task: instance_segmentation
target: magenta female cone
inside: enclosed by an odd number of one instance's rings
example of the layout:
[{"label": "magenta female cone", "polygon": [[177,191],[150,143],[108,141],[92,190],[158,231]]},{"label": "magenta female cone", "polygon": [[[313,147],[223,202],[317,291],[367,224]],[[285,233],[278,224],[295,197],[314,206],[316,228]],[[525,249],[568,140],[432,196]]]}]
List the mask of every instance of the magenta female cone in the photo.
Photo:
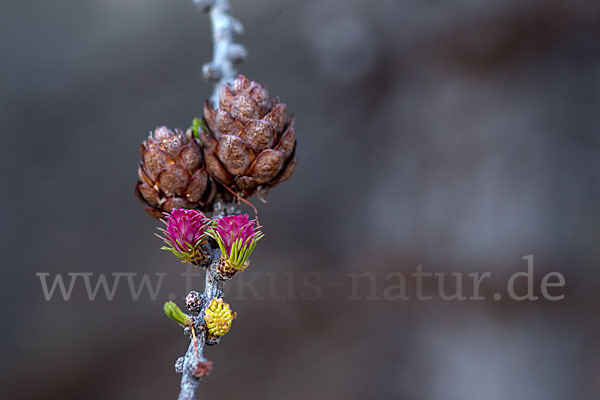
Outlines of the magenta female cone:
[{"label": "magenta female cone", "polygon": [[189,262],[197,265],[204,257],[201,246],[206,236],[205,230],[211,221],[205,217],[202,213],[196,210],[188,209],[175,209],[168,213],[164,213],[166,220],[160,220],[166,225],[167,229],[158,228],[165,236],[158,236],[167,244],[160,249],[170,251],[184,262]]},{"label": "magenta female cone", "polygon": [[242,270],[247,266],[247,260],[254,249],[258,241],[264,236],[257,224],[257,220],[250,220],[248,215],[234,215],[223,217],[217,220],[215,224],[208,229],[207,235],[216,240],[220,248],[222,254],[221,259],[224,265],[225,270],[229,273]]}]

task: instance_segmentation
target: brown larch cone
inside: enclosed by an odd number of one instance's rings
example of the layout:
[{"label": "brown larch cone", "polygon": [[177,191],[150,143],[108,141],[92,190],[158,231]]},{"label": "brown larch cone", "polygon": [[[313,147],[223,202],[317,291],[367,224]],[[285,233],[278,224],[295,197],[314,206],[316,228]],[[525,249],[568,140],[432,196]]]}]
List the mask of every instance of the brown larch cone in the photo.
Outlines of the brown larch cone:
[{"label": "brown larch cone", "polygon": [[266,87],[254,81],[249,82],[243,75],[239,75],[233,83],[222,87],[219,98],[219,106],[215,111],[207,100],[205,104],[204,119],[208,132],[198,131],[203,148],[207,171],[213,178],[244,198],[250,196],[258,189],[268,189],[288,179],[293,173],[296,167],[295,152],[296,143],[293,117],[287,115],[287,107],[276,98],[270,98]]},{"label": "brown larch cone", "polygon": [[155,218],[163,217],[162,212],[169,212],[174,208],[200,208],[209,205],[215,196],[216,186],[207,173],[198,141],[191,135],[193,131],[189,130],[185,133],[178,129],[174,132],[165,126],[156,128],[142,144],[140,148],[142,159],[138,169],[139,180],[136,186],[136,193],[141,200],[147,204],[146,211]]}]

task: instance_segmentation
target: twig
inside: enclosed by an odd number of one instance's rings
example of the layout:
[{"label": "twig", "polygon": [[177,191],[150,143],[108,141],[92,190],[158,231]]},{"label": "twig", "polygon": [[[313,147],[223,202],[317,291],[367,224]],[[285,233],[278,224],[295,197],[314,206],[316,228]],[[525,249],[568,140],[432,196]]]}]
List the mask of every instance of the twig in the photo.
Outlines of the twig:
[{"label": "twig", "polygon": [[[184,357],[183,363],[181,383],[181,389],[178,400],[195,400],[198,386],[202,378],[197,376],[195,371],[198,366],[198,362],[203,356],[203,352],[206,341],[206,329],[200,329],[197,336],[193,333],[188,349]],[[203,297],[205,300],[202,308],[198,315],[193,318],[193,326],[202,326],[204,314],[211,300],[218,295],[218,281],[216,278],[216,268],[220,255],[220,249],[212,249],[212,258],[210,263],[206,268],[205,287]]]},{"label": "twig", "polygon": [[213,40],[213,60],[203,65],[202,69],[204,78],[215,82],[213,94],[211,98],[214,107],[218,106],[220,88],[225,84],[233,82],[237,73],[234,64],[241,62],[247,57],[247,52],[244,46],[235,42],[235,36],[243,33],[243,26],[240,21],[234,18],[230,15],[230,6],[228,0],[193,0],[205,11],[209,11],[211,20]]},{"label": "twig", "polygon": [[[209,12],[211,21],[213,41],[213,60],[203,65],[202,70],[204,78],[215,83],[211,100],[214,107],[218,106],[220,89],[223,85],[233,82],[237,73],[234,65],[244,60],[247,56],[247,52],[244,46],[234,41],[236,35],[243,33],[243,24],[230,15],[230,6],[228,0],[192,0],[204,11]],[[181,384],[181,389],[178,400],[195,400],[198,386],[202,379],[196,372],[200,360],[204,360],[203,353],[206,342],[206,329],[198,329],[198,336],[192,328],[190,344],[183,358],[182,363],[178,361],[182,373]],[[203,266],[206,272],[205,285],[203,296],[204,302],[200,312],[193,319],[192,326],[202,327],[204,323],[204,314],[212,299],[218,296],[219,292],[216,268],[221,255],[219,248],[210,247],[209,252],[211,256],[210,263]],[[228,206],[221,203],[215,210],[214,217],[227,215],[231,213]]]},{"label": "twig", "polygon": [[[196,371],[200,361],[206,361],[203,356],[203,352],[206,342],[206,329],[203,328],[205,312],[209,305],[211,300],[219,295],[220,291],[218,285],[217,268],[221,254],[219,247],[212,247],[209,242],[206,246],[211,246],[208,250],[209,257],[205,263],[199,267],[205,268],[205,286],[202,296],[204,300],[201,310],[193,318],[192,324],[198,333],[194,338],[194,331],[190,330],[190,343],[181,363],[181,373],[182,373],[180,393],[177,400],[195,400],[198,386],[202,379],[201,377],[197,376]],[[210,217],[214,218],[218,218],[239,212],[235,206],[219,202],[215,204],[214,210]]]}]

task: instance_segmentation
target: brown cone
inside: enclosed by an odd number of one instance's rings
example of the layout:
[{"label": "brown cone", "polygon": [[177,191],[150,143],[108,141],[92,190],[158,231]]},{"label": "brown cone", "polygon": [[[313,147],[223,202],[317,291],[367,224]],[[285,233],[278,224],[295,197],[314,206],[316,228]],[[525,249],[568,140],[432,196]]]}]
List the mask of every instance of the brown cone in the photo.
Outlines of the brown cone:
[{"label": "brown cone", "polygon": [[207,100],[205,104],[204,120],[209,132],[199,131],[208,173],[217,181],[227,186],[242,197],[248,197],[258,189],[268,189],[288,179],[293,174],[296,165],[295,154],[295,133],[293,117],[287,115],[287,107],[276,98],[270,98],[266,87],[254,81],[249,82],[243,75],[239,75],[231,85],[222,86],[219,98],[219,106],[215,111]]},{"label": "brown cone", "polygon": [[146,211],[155,218],[163,217],[162,212],[169,212],[174,208],[201,208],[209,204],[215,196],[216,186],[208,175],[198,141],[192,135],[191,129],[184,134],[181,130],[173,131],[164,126],[156,128],[142,144],[140,149],[142,160],[138,169],[139,180],[136,186],[136,193],[140,199],[147,204]]}]

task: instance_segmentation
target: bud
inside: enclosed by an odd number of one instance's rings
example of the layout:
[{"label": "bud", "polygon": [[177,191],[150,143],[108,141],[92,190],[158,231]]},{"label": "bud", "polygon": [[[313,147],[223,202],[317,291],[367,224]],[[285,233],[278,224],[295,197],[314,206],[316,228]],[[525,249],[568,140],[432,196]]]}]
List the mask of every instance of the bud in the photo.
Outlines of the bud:
[{"label": "bud", "polygon": [[166,230],[159,228],[164,236],[156,235],[160,238],[167,244],[160,249],[169,251],[182,260],[182,262],[188,262],[197,265],[204,259],[204,254],[201,246],[204,242],[206,235],[205,229],[212,222],[200,212],[196,210],[186,209],[175,209],[168,213],[164,213],[166,220],[160,220],[167,226]]},{"label": "bud", "polygon": [[170,301],[164,304],[164,311],[167,316],[182,326],[186,326],[190,325],[191,321],[191,317],[183,312],[174,302]]},{"label": "bud", "polygon": [[209,360],[203,358],[201,362],[200,359],[195,369],[194,370],[194,374],[199,378],[206,376],[208,376],[212,370],[213,366],[213,362]]},{"label": "bud", "polygon": [[206,80],[213,81],[217,81],[221,78],[222,74],[220,69],[214,63],[210,62],[209,63],[205,63],[202,67],[202,74],[204,79]]},{"label": "bud", "polygon": [[236,313],[232,312],[228,304],[221,299],[214,297],[205,312],[204,320],[207,328],[209,337],[211,336],[216,337],[225,335],[230,329],[232,322],[232,320],[236,318]]},{"label": "bud", "polygon": [[196,291],[191,291],[186,297],[186,304],[187,308],[191,311],[199,312],[204,304],[205,300],[203,295],[200,293]]},{"label": "bud", "polygon": [[194,3],[199,7],[202,12],[208,12],[213,5],[214,1],[215,0],[193,0]]},{"label": "bud", "polygon": [[237,43],[233,43],[229,48],[228,55],[230,59],[233,63],[239,63],[243,61],[247,58],[247,52],[246,48],[242,45]]},{"label": "bud", "polygon": [[184,357],[179,357],[176,361],[174,365],[176,374],[177,373],[180,374],[184,371],[183,370],[185,359]]}]

